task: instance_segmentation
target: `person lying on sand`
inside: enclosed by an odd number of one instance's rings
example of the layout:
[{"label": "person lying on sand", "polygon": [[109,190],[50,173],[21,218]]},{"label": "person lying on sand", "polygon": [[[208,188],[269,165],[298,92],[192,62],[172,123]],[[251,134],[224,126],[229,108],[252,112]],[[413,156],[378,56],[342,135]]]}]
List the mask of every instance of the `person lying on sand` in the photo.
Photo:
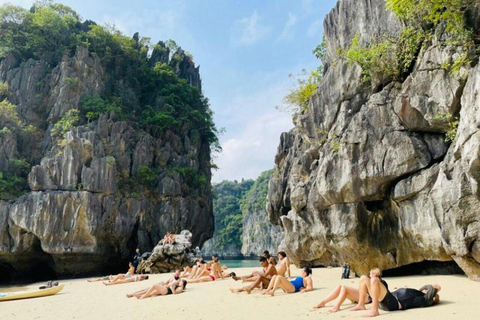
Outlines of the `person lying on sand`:
[{"label": "person lying on sand", "polygon": [[279,251],[277,255],[277,256],[279,260],[278,264],[275,266],[277,270],[277,274],[281,276],[285,276],[287,275],[289,279],[291,277],[290,268],[290,261],[287,255],[284,251]]},{"label": "person lying on sand", "polygon": [[135,275],[135,276],[128,278],[119,279],[108,281],[104,281],[103,284],[108,286],[111,285],[123,284],[125,283],[136,282],[145,280],[149,279],[149,276],[147,275]]},{"label": "person lying on sand", "polygon": [[127,272],[128,273],[122,274],[105,276],[100,278],[90,279],[86,280],[89,282],[107,281],[111,281],[121,279],[129,278],[133,276],[135,271],[135,268],[132,262],[129,262],[129,268]]},{"label": "person lying on sand", "polygon": [[275,291],[279,288],[283,289],[284,293],[291,293],[300,292],[302,293],[314,290],[313,289],[313,282],[311,277],[312,271],[309,267],[303,268],[301,277],[296,277],[294,280],[290,281],[286,278],[281,276],[274,276],[270,282],[270,284],[267,289],[263,294],[268,294],[274,296]]},{"label": "person lying on sand", "polygon": [[257,287],[263,288],[267,288],[271,281],[272,277],[277,276],[277,271],[274,265],[270,264],[265,257],[261,257],[259,260],[264,272],[255,276],[255,281],[251,285],[237,289],[229,289],[233,293],[237,293],[245,291],[249,294]]},{"label": "person lying on sand", "polygon": [[141,290],[135,292],[130,294],[126,294],[127,298],[135,297],[138,299],[143,299],[148,298],[153,296],[164,295],[177,294],[182,293],[186,288],[188,282],[184,279],[178,280],[174,282],[167,285],[163,283],[154,284],[154,285],[148,288]]},{"label": "person lying on sand", "polygon": [[[339,285],[319,303],[312,308],[317,309],[325,307],[327,303],[336,299],[336,298],[340,298],[337,302],[332,308],[327,311],[330,313],[332,313],[340,311],[340,307],[344,302],[347,299],[357,304],[359,300],[359,290],[355,288],[346,286]],[[366,295],[364,304],[367,304],[372,302],[370,295]]]},{"label": "person lying on sand", "polygon": [[379,306],[382,310],[389,311],[404,310],[412,308],[427,307],[439,303],[439,297],[438,293],[442,288],[437,284],[424,286],[419,290],[408,288],[401,288],[393,292],[389,292],[387,283],[381,279],[381,271],[379,268],[375,268],[370,271],[370,277],[364,276],[361,277],[359,287],[359,301],[356,307],[353,308],[352,311],[365,310],[365,298],[368,293],[371,297],[372,301],[372,307],[365,317],[374,317],[379,315]]}]

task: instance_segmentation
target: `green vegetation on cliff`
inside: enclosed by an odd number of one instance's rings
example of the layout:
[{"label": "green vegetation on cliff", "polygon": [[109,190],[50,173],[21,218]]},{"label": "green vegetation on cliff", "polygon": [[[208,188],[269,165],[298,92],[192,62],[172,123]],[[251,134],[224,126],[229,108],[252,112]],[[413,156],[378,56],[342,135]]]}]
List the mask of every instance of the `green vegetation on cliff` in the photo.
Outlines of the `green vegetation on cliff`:
[{"label": "green vegetation on cliff", "polygon": [[[35,2],[30,11],[8,3],[0,7],[0,62],[9,57],[19,62],[43,61],[53,70],[63,59],[73,57],[80,46],[86,48],[91,56],[101,62],[100,69],[105,71],[103,82],[104,88],[100,94],[80,96],[80,104],[61,108],[67,109],[50,117],[46,126],[32,130],[25,130],[30,124],[26,118],[17,113],[7,84],[0,81],[0,134],[13,134],[16,140],[26,141],[42,130],[41,137],[50,132],[53,142],[60,147],[65,147],[65,134],[76,126],[85,125],[98,120],[101,114],[114,121],[123,121],[136,130],[143,131],[155,138],[163,138],[168,132],[180,137],[186,136],[203,150],[205,145],[216,151],[220,150],[217,133],[208,99],[202,95],[198,72],[190,54],[184,51],[172,40],[153,45],[148,37],[140,37],[137,33],[132,37],[127,37],[113,27],[101,26],[90,20],[82,21],[79,15],[69,7],[48,0]],[[120,170],[122,176],[117,178],[121,191],[136,193],[156,189],[158,168],[142,168],[136,173],[125,174],[125,170]],[[209,174],[205,168],[201,170],[179,163],[170,169],[177,172],[186,184],[186,189],[207,187]],[[74,75],[62,77],[70,90],[81,92],[82,80]],[[28,154],[28,150],[20,150],[20,157],[27,159],[29,163],[38,164],[41,158]],[[18,177],[26,187],[26,173]],[[84,73],[90,75],[95,71],[88,67]],[[40,81],[36,86],[42,89],[46,82]],[[4,180],[9,172],[1,169]],[[169,165],[158,162],[157,166]],[[42,98],[39,92],[36,97]]]},{"label": "green vegetation on cliff", "polygon": [[339,49],[339,56],[352,63],[358,64],[362,69],[364,80],[379,84],[390,80],[403,81],[409,74],[421,49],[427,46],[435,36],[439,36],[438,40],[444,44],[463,47],[464,52],[458,59],[450,65],[444,67],[454,73],[460,66],[469,64],[475,57],[475,44],[472,30],[467,21],[468,12],[472,10],[476,2],[472,0],[427,0],[423,1],[411,0],[386,0],[387,9],[392,10],[405,26],[400,35],[396,37],[382,37],[374,39],[366,45],[361,45],[359,41],[360,35],[356,36],[349,47],[343,50]]},{"label": "green vegetation on cliff", "polygon": [[[266,200],[268,189],[268,183],[274,170],[269,170],[261,173],[257,180],[245,180],[241,182],[224,181],[213,185],[213,192],[214,196],[213,207],[215,218],[215,233],[210,250],[217,252],[223,252],[235,248],[236,252],[240,252],[242,245],[242,238],[245,238],[244,233],[250,233],[252,230],[244,230],[245,219],[248,215],[255,214],[259,212],[265,212]],[[266,218],[259,227],[265,229],[269,223]]]},{"label": "green vegetation on cliff", "polygon": [[253,179],[239,182],[225,181],[213,185],[213,191],[214,197],[213,204],[213,208],[215,219],[215,232],[214,234],[215,242],[213,250],[224,250],[230,245],[241,245],[241,241],[243,226],[243,215],[240,207],[240,203],[242,199],[254,183]]}]

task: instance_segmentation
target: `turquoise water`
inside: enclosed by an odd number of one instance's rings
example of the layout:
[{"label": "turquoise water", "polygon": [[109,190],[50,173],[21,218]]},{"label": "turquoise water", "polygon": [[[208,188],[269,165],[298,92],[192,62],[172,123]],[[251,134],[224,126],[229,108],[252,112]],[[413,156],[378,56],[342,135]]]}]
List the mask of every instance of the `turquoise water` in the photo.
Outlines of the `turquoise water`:
[{"label": "turquoise water", "polygon": [[258,259],[254,260],[220,260],[220,261],[222,265],[226,265],[230,268],[246,268],[257,267],[261,267],[258,261]]}]

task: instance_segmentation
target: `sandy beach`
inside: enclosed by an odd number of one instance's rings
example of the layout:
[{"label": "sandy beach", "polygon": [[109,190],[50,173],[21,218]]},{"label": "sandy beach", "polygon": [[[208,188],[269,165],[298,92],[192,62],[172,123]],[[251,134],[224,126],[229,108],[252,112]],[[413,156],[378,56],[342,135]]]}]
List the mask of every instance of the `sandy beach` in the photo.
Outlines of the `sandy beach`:
[{"label": "sandy beach", "polygon": [[[257,289],[250,296],[244,293],[232,294],[228,289],[242,287],[242,282],[230,279],[206,283],[189,285],[184,293],[141,300],[125,298],[126,294],[148,286],[155,282],[168,279],[170,274],[153,275],[147,281],[105,287],[101,282],[89,283],[84,279],[64,280],[65,287],[62,292],[54,296],[24,300],[0,302],[0,319],[169,319],[285,319],[339,319],[360,318],[367,312],[363,311],[353,312],[348,310],[354,306],[347,301],[340,312],[333,314],[327,312],[331,303],[325,309],[313,310],[312,306],[316,304],[338,284],[358,287],[359,278],[340,280],[341,268],[330,269],[320,268],[313,270],[314,291],[302,294],[298,293],[288,295],[278,290],[275,297],[262,296]],[[428,283],[439,283],[442,287],[440,304],[433,307],[393,312],[380,311],[381,318],[404,319],[478,319],[478,297],[480,293],[480,283],[470,281],[467,277],[455,275],[443,276],[417,276],[385,278],[392,290],[406,286],[416,288]],[[238,276],[247,273],[255,268],[240,268],[234,269]],[[299,275],[300,271],[293,266],[291,275]],[[32,284],[27,287],[36,288],[41,284]]]}]

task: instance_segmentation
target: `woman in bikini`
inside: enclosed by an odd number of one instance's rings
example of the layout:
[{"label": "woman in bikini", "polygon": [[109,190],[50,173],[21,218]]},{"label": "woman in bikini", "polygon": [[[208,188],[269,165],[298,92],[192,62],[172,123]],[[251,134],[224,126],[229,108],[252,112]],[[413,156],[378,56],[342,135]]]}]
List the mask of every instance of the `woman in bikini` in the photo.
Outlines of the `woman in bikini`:
[{"label": "woman in bikini", "polygon": [[103,282],[103,284],[108,286],[111,285],[123,284],[125,283],[136,282],[145,280],[149,279],[149,276],[147,275],[136,275],[132,277],[108,281],[109,282]]},{"label": "woman in bikini", "polygon": [[194,279],[187,279],[188,282],[193,283],[207,282],[214,281],[219,278],[223,279],[225,277],[222,272],[222,269],[218,259],[219,258],[215,258],[215,262],[212,264],[210,273],[207,275],[201,275],[201,276]]},{"label": "woman in bikini", "polygon": [[278,276],[273,276],[267,289],[264,293],[269,295],[274,296],[275,291],[279,288],[283,289],[283,291],[287,293],[304,292],[313,291],[313,282],[311,277],[312,271],[310,267],[305,267],[302,271],[302,276],[298,277],[291,281],[288,281],[285,277],[277,275]]},{"label": "woman in bikini", "polygon": [[167,284],[155,284],[149,288],[138,291],[131,294],[127,294],[127,298],[135,297],[138,299],[143,299],[148,298],[153,296],[164,295],[177,294],[181,293],[186,289],[187,281],[184,279],[165,285]]},{"label": "woman in bikini", "polygon": [[122,273],[115,276],[113,275],[106,276],[99,278],[86,280],[89,282],[108,281],[116,281],[120,279],[131,278],[134,274],[135,268],[132,262],[129,262],[129,268],[127,272],[127,273],[124,274]]}]

